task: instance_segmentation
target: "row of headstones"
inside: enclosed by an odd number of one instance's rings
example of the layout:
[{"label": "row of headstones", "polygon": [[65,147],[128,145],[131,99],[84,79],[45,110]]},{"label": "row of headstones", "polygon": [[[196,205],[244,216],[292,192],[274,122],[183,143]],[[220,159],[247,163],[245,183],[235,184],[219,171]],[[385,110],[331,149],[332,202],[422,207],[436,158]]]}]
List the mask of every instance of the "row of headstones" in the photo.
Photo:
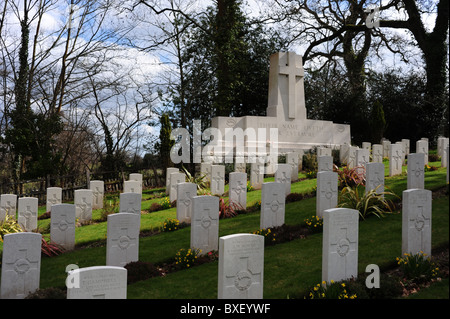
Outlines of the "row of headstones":
[{"label": "row of headstones", "polygon": [[[204,251],[219,250],[218,298],[258,299],[263,297],[264,267],[264,237],[259,235],[245,234],[236,234],[218,238],[218,198],[214,196],[194,196],[193,224],[191,231],[191,244],[192,248],[205,247]],[[342,208],[333,208],[323,211],[322,281],[328,282],[356,278],[358,274],[358,248],[359,214],[357,210]],[[39,288],[41,257],[41,233],[25,233],[5,234],[2,261],[2,277],[0,290],[2,298],[22,298]],[[126,298],[127,280],[127,270],[122,266],[106,265],[76,269],[69,273],[66,282],[68,299],[84,298]],[[421,252],[431,255],[431,191],[422,189],[411,189],[403,192],[402,219],[402,252],[413,254]],[[115,241],[117,255],[121,255],[122,259],[137,259],[138,234],[133,233],[137,228],[138,214],[120,213],[110,216],[121,220],[113,225],[112,219],[108,218],[108,237],[115,232],[116,238],[108,239],[108,243]],[[263,194],[270,190],[270,200],[263,201],[265,210],[272,211],[274,207],[278,208],[282,198],[273,198],[276,193],[281,193],[284,189],[280,183],[263,183]],[[285,220],[278,220],[282,225]]]},{"label": "row of headstones", "polygon": [[[219,198],[215,196],[192,196],[191,248],[201,249],[203,253],[219,249],[219,298],[262,298],[264,237],[256,235],[237,234],[220,238],[220,248],[218,241]],[[73,276],[110,278],[107,282],[113,282],[119,293],[108,284],[105,292],[99,287],[87,287],[68,289],[68,298],[101,296],[111,298],[126,296],[126,271],[122,266],[129,262],[137,260],[139,243],[140,214],[122,212],[108,216],[107,245],[107,266],[90,267],[69,274]],[[355,210],[338,208],[324,209],[322,215],[324,222],[324,233],[322,277],[325,281],[346,279],[357,275],[358,219],[360,214]],[[27,292],[39,288],[41,234],[31,233],[5,234],[2,268],[2,285],[1,290],[3,298],[23,298]],[[431,192],[423,189],[409,189],[403,192],[403,223],[402,248],[404,252],[419,252],[431,253]],[[260,228],[269,228],[283,225],[286,188],[281,182],[271,182],[262,184]],[[52,207],[52,215],[58,216],[57,211],[67,211],[69,207],[74,225],[75,206],[68,204],[60,204]],[[67,227],[67,217],[59,226]],[[321,172],[320,175],[337,174],[333,172]],[[121,198],[121,204],[128,202]],[[121,274],[113,276],[116,271]],[[112,276],[117,279],[111,281]],[[321,188],[318,184],[318,193]]]},{"label": "row of headstones", "polygon": [[[33,197],[22,197],[18,199],[16,194],[2,194],[0,198],[0,221],[4,221],[7,214],[16,218],[17,212],[17,221],[25,231],[32,231],[37,228],[38,206],[38,199]],[[76,208],[76,218],[80,221],[92,220],[92,209],[103,209],[104,187],[104,182],[99,180],[90,181],[89,189],[83,189],[75,190],[74,195],[74,204]],[[124,193],[135,193],[142,194],[142,174],[135,173],[130,175],[130,180],[124,182]],[[62,204],[62,188],[58,187],[47,188],[46,203],[46,211],[49,212],[52,206],[58,204]]]}]

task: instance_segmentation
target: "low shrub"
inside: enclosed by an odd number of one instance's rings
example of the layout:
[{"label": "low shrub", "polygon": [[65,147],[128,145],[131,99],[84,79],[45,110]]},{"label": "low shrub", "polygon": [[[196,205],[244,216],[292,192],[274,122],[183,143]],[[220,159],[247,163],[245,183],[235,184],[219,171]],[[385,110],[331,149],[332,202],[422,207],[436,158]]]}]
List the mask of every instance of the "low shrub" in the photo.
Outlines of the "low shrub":
[{"label": "low shrub", "polygon": [[192,267],[196,262],[202,250],[198,249],[180,249],[177,253],[175,257],[175,264],[177,268],[183,269]]},{"label": "low shrub", "polygon": [[41,240],[41,251],[45,256],[50,257],[57,256],[63,253],[65,250],[62,246],[54,243],[47,242],[44,237]]},{"label": "low shrub", "polygon": [[316,215],[314,215],[310,218],[303,219],[306,225],[306,228],[313,233],[322,232],[323,228],[323,219]]},{"label": "low shrub", "polygon": [[252,233],[254,234],[264,236],[265,241],[265,245],[270,245],[275,244],[276,238],[276,234],[269,228],[265,229],[261,229],[254,232]]},{"label": "low shrub", "polygon": [[164,222],[162,227],[162,231],[165,232],[174,231],[179,229],[179,224],[180,224],[178,219],[167,218]]},{"label": "low shrub", "polygon": [[437,162],[441,160],[440,156],[436,154],[428,154],[428,161],[431,162]]},{"label": "low shrub", "polygon": [[2,221],[0,221],[0,241],[4,242],[3,241],[3,236],[7,234],[23,232],[22,228],[18,223],[14,217],[14,216],[7,214],[5,214],[5,219]]},{"label": "low shrub", "polygon": [[304,299],[356,299],[358,296],[347,291],[346,283],[342,282],[334,282],[333,280],[329,283],[323,282],[316,285],[310,289],[308,295]]},{"label": "low shrub", "polygon": [[360,215],[360,218],[364,220],[366,218],[371,215],[376,215],[374,216],[381,217],[387,213],[391,213],[395,207],[392,201],[385,198],[385,196],[391,196],[398,197],[395,193],[388,191],[377,193],[377,188],[370,191],[366,193],[364,189],[360,189],[356,186],[357,187],[351,187],[347,186],[341,191],[340,202],[339,207],[343,207],[358,210]]},{"label": "low shrub", "polygon": [[406,279],[411,280],[417,283],[428,281],[439,276],[439,268],[430,260],[432,259],[426,256],[428,255],[422,252],[412,255],[413,254],[404,253],[403,257],[397,257],[396,259],[398,264]]}]

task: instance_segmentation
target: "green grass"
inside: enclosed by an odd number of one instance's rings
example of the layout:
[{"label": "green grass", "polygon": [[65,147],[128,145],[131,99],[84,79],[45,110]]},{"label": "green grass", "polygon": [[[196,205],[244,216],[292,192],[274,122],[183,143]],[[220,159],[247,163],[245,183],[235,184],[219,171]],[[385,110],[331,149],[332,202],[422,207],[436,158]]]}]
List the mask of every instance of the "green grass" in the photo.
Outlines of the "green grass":
[{"label": "green grass", "polygon": [[[308,288],[321,281],[322,234],[318,233],[303,239],[299,239],[265,248],[264,291],[264,298],[299,298]],[[128,285],[128,299],[154,299],[158,298],[177,299],[217,298],[217,262],[212,262],[189,269],[170,273],[163,277],[154,278]],[[378,264],[382,270],[394,266],[396,257],[401,255],[401,213],[394,213],[380,219],[372,216],[359,224],[359,272],[363,272],[367,264]],[[42,257],[40,288],[64,287],[67,265],[76,264],[80,267],[104,265],[106,261],[106,248],[104,244],[106,237],[106,222],[76,228],[76,245],[83,245],[100,243],[100,247],[90,246],[50,258]],[[141,237],[139,243],[140,260],[155,263],[161,263],[173,260],[177,251],[182,248],[188,248],[190,240],[190,226],[173,232],[161,233],[147,237]],[[448,245],[449,233],[449,195],[433,200],[433,227],[432,240],[433,247]],[[259,229],[259,212],[241,214],[234,218],[220,220],[219,235],[223,236],[235,233],[249,233]],[[315,197],[286,204],[285,224],[294,225],[303,223],[304,219],[315,215]],[[160,227],[166,218],[176,218],[176,208],[171,208],[166,210],[141,215],[141,230],[147,230]],[[425,186],[429,189],[435,190],[446,186],[445,168],[434,171],[426,172]],[[402,191],[406,189],[406,174],[394,177],[386,177],[386,185],[400,196]],[[316,186],[316,179],[308,179],[292,184],[291,192],[308,193]],[[149,199],[152,195],[148,191],[143,194],[142,209],[147,209],[153,203],[162,199]],[[247,202],[249,206],[260,200],[261,190],[249,191]],[[50,220],[43,220],[38,223],[43,229]],[[99,209],[93,213],[94,219],[101,217]]]}]

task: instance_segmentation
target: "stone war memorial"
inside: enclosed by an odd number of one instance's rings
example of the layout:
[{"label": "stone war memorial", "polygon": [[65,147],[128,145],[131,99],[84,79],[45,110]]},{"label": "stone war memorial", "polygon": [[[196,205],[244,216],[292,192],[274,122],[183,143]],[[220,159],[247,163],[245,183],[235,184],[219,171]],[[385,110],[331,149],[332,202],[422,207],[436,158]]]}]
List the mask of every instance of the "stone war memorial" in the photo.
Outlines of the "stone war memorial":
[{"label": "stone war memorial", "polygon": [[[223,149],[236,147],[236,142],[227,137],[227,131],[233,133],[242,131],[244,135],[244,156],[250,156],[256,154],[262,155],[259,142],[269,141],[271,128],[278,129],[277,140],[270,140],[271,146],[281,153],[311,149],[316,146],[339,147],[343,144],[350,144],[351,138],[349,125],[334,123],[330,121],[312,120],[306,118],[306,112],[304,88],[304,72],[302,62],[302,57],[294,52],[277,52],[270,57],[268,104],[266,116],[222,117],[216,117],[212,119],[212,126],[220,131],[222,139],[217,142]],[[263,153],[267,150],[264,145]],[[237,147],[236,153],[240,152]]]}]

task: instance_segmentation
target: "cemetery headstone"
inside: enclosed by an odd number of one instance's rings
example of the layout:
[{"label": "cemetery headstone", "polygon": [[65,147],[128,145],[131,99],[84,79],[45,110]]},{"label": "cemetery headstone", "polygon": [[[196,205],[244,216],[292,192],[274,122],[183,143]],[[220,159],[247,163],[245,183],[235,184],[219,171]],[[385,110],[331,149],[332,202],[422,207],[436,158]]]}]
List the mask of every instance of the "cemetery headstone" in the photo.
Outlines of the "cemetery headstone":
[{"label": "cemetery headstone", "polygon": [[177,200],[177,184],[180,183],[186,182],[186,175],[183,173],[177,172],[175,173],[171,173],[170,176],[170,187],[169,198],[171,203],[176,200]]},{"label": "cemetery headstone", "polygon": [[62,188],[60,187],[49,187],[48,189],[47,187],[46,202],[46,212],[50,212],[51,211],[51,207],[52,205],[61,204],[62,202]]},{"label": "cemetery headstone", "polygon": [[409,155],[410,153],[410,140],[408,139],[402,139],[401,142],[402,142],[404,146],[405,156]]},{"label": "cemetery headstone", "polygon": [[142,195],[138,193],[133,193],[129,192],[131,193],[122,193],[120,194],[119,203],[119,213],[132,213],[140,216],[141,214],[141,209]]},{"label": "cemetery headstone", "polygon": [[402,202],[402,253],[416,254],[422,251],[424,253],[431,257],[431,239],[432,199],[432,193],[430,190],[422,189],[411,189],[403,191]]},{"label": "cemetery headstone", "polygon": [[382,141],[383,151],[383,157],[389,158],[390,156],[390,148],[391,142],[388,140],[384,140]]},{"label": "cemetery headstone", "polygon": [[383,161],[383,146],[380,144],[374,144],[372,147],[372,162],[378,163],[382,163]]},{"label": "cemetery headstone", "polygon": [[219,241],[218,299],[263,299],[264,259],[264,236],[251,234],[232,234],[234,235],[222,236]]},{"label": "cemetery headstone", "polygon": [[369,150],[370,153],[371,147],[371,143],[369,142],[362,142],[362,149]]},{"label": "cemetery headstone", "polygon": [[210,183],[211,181],[211,169],[212,163],[207,163],[203,162],[202,164],[201,162],[201,176],[205,176],[203,180]]},{"label": "cemetery headstone", "polygon": [[359,147],[354,146],[350,146],[349,149],[348,157],[347,162],[347,167],[350,169],[354,169],[352,168],[356,167],[356,152],[358,148]]},{"label": "cemetery headstone", "polygon": [[51,242],[57,244],[61,246],[66,250],[73,250],[75,246],[75,231],[76,213],[76,209],[74,204],[57,204],[52,206],[51,211],[51,215],[50,238]]},{"label": "cemetery headstone", "polygon": [[442,152],[441,159],[441,167],[447,167],[447,163],[449,154],[448,155],[447,148],[449,144],[449,138],[444,138],[441,143],[441,154]]},{"label": "cemetery headstone", "polygon": [[[127,269],[122,267],[108,266],[94,266],[71,270],[66,280],[67,292],[67,299],[127,299]],[[72,284],[68,284],[68,282],[73,282]]]},{"label": "cemetery headstone", "polygon": [[74,193],[74,203],[76,207],[76,217],[79,221],[80,222],[88,221],[92,219],[92,212],[93,194],[93,190],[82,189],[80,190],[75,190]]},{"label": "cemetery headstone", "polygon": [[326,171],[322,172],[317,172],[317,183],[316,206],[316,215],[320,218],[322,218],[324,210],[337,207],[338,201],[338,174],[335,172],[331,172]]},{"label": "cemetery headstone", "polygon": [[140,216],[132,213],[118,213],[108,215],[107,220],[107,230],[106,265],[109,266],[118,266],[122,267],[131,262],[138,261],[139,255],[139,246]]},{"label": "cemetery headstone", "polygon": [[416,153],[421,153],[425,154],[425,165],[429,164],[428,163],[428,142],[429,141],[421,139],[423,140],[418,140],[416,143]]},{"label": "cemetery headstone", "polygon": [[247,174],[240,172],[234,172],[229,174],[229,201],[230,205],[232,205],[237,209],[246,209],[247,197]]},{"label": "cemetery headstone", "polygon": [[166,171],[166,188],[165,192],[168,196],[170,192],[170,179],[171,173],[178,173],[179,171],[179,169],[177,168],[167,168]]},{"label": "cemetery headstone", "polygon": [[299,163],[299,153],[297,152],[290,152],[286,154],[286,163],[290,165],[291,165],[291,181],[294,182],[298,181]]},{"label": "cemetery headstone", "polygon": [[139,184],[140,190],[141,194],[142,193],[143,185],[143,174],[139,173],[131,173],[129,176],[129,180],[136,181],[138,181],[140,185]]},{"label": "cemetery headstone", "polygon": [[16,218],[17,204],[17,195],[13,194],[2,194],[0,197],[0,221],[4,221],[7,215],[12,216],[15,220]]},{"label": "cemetery headstone", "polygon": [[372,190],[376,189],[376,193],[380,194],[384,192],[384,164],[382,163],[368,163],[366,166],[366,181],[365,192],[366,194]]},{"label": "cemetery headstone", "polygon": [[407,189],[424,189],[424,178],[425,154],[421,153],[410,153],[408,156],[407,179]]},{"label": "cemetery headstone", "polygon": [[264,165],[262,164],[256,163],[252,163],[251,165],[250,178],[250,184],[253,188],[254,189],[261,189],[262,185],[264,181]]},{"label": "cemetery headstone", "polygon": [[323,211],[323,240],[322,273],[322,281],[329,283],[333,280],[336,282],[347,279],[356,278],[358,273],[358,233],[359,213],[357,210],[344,208],[334,208]]},{"label": "cemetery headstone", "polygon": [[1,277],[1,285],[0,290],[2,299],[23,299],[29,294],[39,289],[40,279],[41,253],[41,243],[42,235],[38,233],[26,232],[5,234],[3,238],[3,245]]},{"label": "cemetery headstone", "polygon": [[89,182],[91,191],[92,189],[93,195],[93,203],[92,208],[95,209],[101,209],[103,208],[104,190],[104,181],[98,180],[94,180]]},{"label": "cemetery headstone", "polygon": [[318,156],[317,160],[318,162],[318,172],[327,171],[333,171],[333,157],[331,156]]},{"label": "cemetery headstone", "polygon": [[349,153],[350,145],[348,144],[343,144],[340,146],[340,150],[339,154],[340,158],[340,163],[345,164],[347,164],[348,156],[349,158]]},{"label": "cemetery headstone", "polygon": [[261,199],[260,229],[265,229],[284,225],[285,219],[285,187],[282,183],[274,182],[268,182],[262,184]]},{"label": "cemetery headstone", "polygon": [[289,164],[277,164],[277,169],[275,173],[275,182],[278,182],[284,185],[285,189],[285,196],[289,195],[291,192],[291,178],[292,172],[291,165]]},{"label": "cemetery headstone", "polygon": [[133,180],[127,180],[129,181],[124,181],[123,192],[126,193],[135,193],[142,194],[141,182]]},{"label": "cemetery headstone", "polygon": [[30,197],[21,197],[18,201],[18,216],[17,220],[19,225],[21,226],[23,230],[29,232],[37,229],[38,202],[38,198]]},{"label": "cemetery headstone", "polygon": [[357,149],[356,152],[356,170],[357,174],[362,175],[364,175],[366,164],[370,162],[370,150],[368,149]]},{"label": "cemetery headstone", "polygon": [[400,175],[402,174],[402,165],[403,161],[402,152],[402,146],[398,144],[390,144],[390,148],[389,167],[389,176]]},{"label": "cemetery headstone", "polygon": [[197,185],[194,183],[188,183],[179,183],[177,187],[177,204],[176,208],[177,214],[177,218],[181,224],[183,222],[188,223],[192,222],[191,221],[193,203],[192,198],[197,195]]},{"label": "cemetery headstone", "polygon": [[241,161],[239,162],[235,162],[234,167],[234,172],[240,172],[245,173],[246,171],[246,163]]},{"label": "cemetery headstone", "polygon": [[320,156],[332,156],[332,152],[331,148],[322,147],[318,147],[317,150],[317,154],[318,158]]},{"label": "cemetery headstone", "polygon": [[221,195],[224,193],[225,177],[225,166],[221,165],[212,165],[211,168],[211,185],[210,187],[212,196],[213,195]]},{"label": "cemetery headstone", "polygon": [[193,203],[191,222],[191,235],[190,239],[191,243],[190,245],[191,249],[200,249],[202,254],[206,254],[211,251],[218,250],[219,222],[219,198],[216,196],[201,195],[192,197]]}]

